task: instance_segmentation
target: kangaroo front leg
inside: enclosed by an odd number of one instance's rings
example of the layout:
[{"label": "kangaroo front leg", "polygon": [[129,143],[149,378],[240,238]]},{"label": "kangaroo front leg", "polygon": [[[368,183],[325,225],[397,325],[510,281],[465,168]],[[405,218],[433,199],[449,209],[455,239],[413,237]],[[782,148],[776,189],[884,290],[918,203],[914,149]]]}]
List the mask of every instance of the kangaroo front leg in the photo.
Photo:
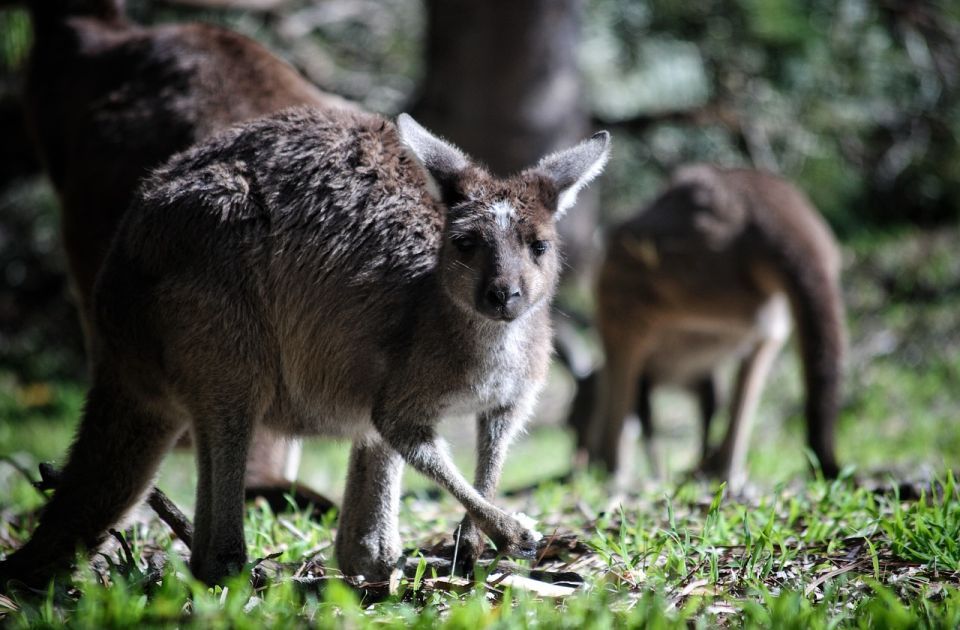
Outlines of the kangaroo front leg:
[{"label": "kangaroo front leg", "polygon": [[[516,407],[505,407],[479,415],[477,423],[477,466],[475,476],[474,487],[485,500],[492,501],[497,487],[508,448],[526,418],[527,412],[518,412]],[[483,533],[469,514],[463,519],[458,532],[454,532],[455,540],[459,539],[459,546],[456,553],[459,566],[470,568],[482,553],[484,546]]]},{"label": "kangaroo front leg", "polygon": [[341,571],[347,575],[363,575],[368,580],[386,580],[402,551],[398,528],[398,512],[403,461],[398,453],[375,436],[355,442],[351,451],[346,489],[341,510],[335,544],[336,555]]},{"label": "kangaroo front leg", "polygon": [[480,529],[493,540],[499,551],[517,557],[529,558],[534,556],[536,544],[533,534],[516,520],[495,506],[466,481],[454,465],[432,426],[423,423],[422,418],[435,415],[421,412],[396,413],[380,410],[373,413],[374,424],[386,443],[398,452],[414,469],[433,480],[452,494],[465,508],[468,514]]}]

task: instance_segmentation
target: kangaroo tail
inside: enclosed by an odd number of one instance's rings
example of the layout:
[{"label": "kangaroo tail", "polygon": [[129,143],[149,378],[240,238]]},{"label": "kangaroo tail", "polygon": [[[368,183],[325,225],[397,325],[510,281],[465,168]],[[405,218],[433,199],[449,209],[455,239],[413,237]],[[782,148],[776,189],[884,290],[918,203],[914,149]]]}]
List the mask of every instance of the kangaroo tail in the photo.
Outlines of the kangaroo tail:
[{"label": "kangaroo tail", "polygon": [[84,416],[56,491],[42,512],[38,527],[29,541],[0,565],[0,590],[8,579],[16,579],[31,584],[41,584],[70,562],[79,548],[92,549],[101,543],[105,535],[142,496],[152,480],[162,457],[170,447],[182,427],[143,411],[142,407],[112,387],[95,386],[89,394]]},{"label": "kangaroo tail", "polygon": [[776,191],[780,203],[768,205],[768,209],[781,215],[778,220],[766,226],[762,224],[767,217],[755,217],[761,225],[762,238],[770,245],[769,252],[786,288],[797,327],[806,387],[806,416],[809,445],[819,460],[824,476],[835,477],[839,472],[834,443],[835,426],[839,408],[846,340],[845,315],[839,277],[839,254],[832,234],[824,221],[802,194],[784,182],[778,182],[781,189]]}]

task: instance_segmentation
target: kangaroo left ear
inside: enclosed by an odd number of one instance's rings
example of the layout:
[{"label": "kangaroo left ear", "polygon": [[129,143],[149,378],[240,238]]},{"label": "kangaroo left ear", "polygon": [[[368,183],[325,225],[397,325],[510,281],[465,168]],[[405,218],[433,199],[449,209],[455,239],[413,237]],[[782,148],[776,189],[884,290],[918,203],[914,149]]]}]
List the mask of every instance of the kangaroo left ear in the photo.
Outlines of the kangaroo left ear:
[{"label": "kangaroo left ear", "polygon": [[582,142],[574,147],[549,155],[540,160],[535,170],[547,176],[557,188],[558,193],[557,216],[561,215],[576,203],[578,192],[602,172],[609,158],[610,134],[604,130],[595,134],[588,140]]},{"label": "kangaroo left ear", "polygon": [[460,149],[431,133],[405,112],[397,117],[397,124],[402,142],[410,151],[427,176],[431,195],[441,201],[441,191],[448,187],[471,163]]}]

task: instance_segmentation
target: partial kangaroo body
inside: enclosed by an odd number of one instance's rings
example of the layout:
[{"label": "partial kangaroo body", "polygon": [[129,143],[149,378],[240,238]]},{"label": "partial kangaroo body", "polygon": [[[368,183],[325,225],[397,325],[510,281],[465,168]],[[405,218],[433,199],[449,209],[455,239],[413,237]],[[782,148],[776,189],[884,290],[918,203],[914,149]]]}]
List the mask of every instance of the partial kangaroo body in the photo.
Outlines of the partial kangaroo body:
[{"label": "partial kangaroo body", "polygon": [[[28,2],[34,23],[35,39],[27,76],[25,102],[32,133],[61,202],[62,231],[72,285],[89,349],[92,345],[91,304],[94,283],[115,232],[142,178],[177,152],[232,125],[297,105],[311,105],[325,108],[354,107],[340,98],[322,93],[302,78],[297,72],[255,42],[233,32],[211,25],[187,24],[145,28],[124,20],[122,0],[34,0]],[[289,491],[299,463],[299,443],[259,431],[250,451],[247,481],[250,494],[271,496],[276,507],[283,507],[282,493]],[[295,495],[299,503],[326,500],[304,487]]]},{"label": "partial kangaroo body", "polygon": [[[505,553],[530,557],[535,547],[530,531],[491,503],[509,442],[530,413],[545,378],[551,346],[550,306],[560,266],[554,218],[574,203],[577,191],[599,173],[607,157],[608,135],[600,134],[509,179],[497,180],[404,115],[397,126],[375,115],[297,109],[234,129],[178,156],[152,176],[125,217],[97,283],[94,301],[94,383],[60,488],[50,501],[31,540],[0,568],[8,576],[47,570],[80,542],[92,546],[140,494],[175,436],[189,426],[196,439],[199,479],[191,568],[197,577],[211,583],[240,570],[245,560],[242,509],[244,459],[255,426],[287,434],[317,433],[351,438],[354,443],[336,543],[341,570],[383,580],[401,554],[397,523],[400,474],[404,461],[451,492],[466,508],[459,549],[471,561],[481,551],[483,532]],[[454,467],[434,429],[440,418],[453,410],[478,412],[478,468],[473,486]]]},{"label": "partial kangaroo body", "polygon": [[[803,194],[785,181],[770,174],[743,169],[729,170],[700,165],[679,170],[668,189],[644,211],[612,231],[598,283],[597,320],[606,356],[595,402],[592,426],[581,424],[580,443],[611,471],[630,470],[624,458],[633,447],[621,440],[625,417],[637,408],[653,469],[660,467],[652,443],[650,392],[656,384],[669,383],[688,388],[699,396],[703,426],[702,468],[739,485],[745,479],[744,464],[753,416],[772,363],[790,334],[791,319],[797,323],[806,384],[808,440],[826,476],[838,474],[833,437],[838,405],[845,337],[843,306],[839,283],[840,254],[828,227]],[[708,452],[708,431],[716,406],[715,371],[725,360],[740,361],[731,402],[730,425],[718,451]]]}]

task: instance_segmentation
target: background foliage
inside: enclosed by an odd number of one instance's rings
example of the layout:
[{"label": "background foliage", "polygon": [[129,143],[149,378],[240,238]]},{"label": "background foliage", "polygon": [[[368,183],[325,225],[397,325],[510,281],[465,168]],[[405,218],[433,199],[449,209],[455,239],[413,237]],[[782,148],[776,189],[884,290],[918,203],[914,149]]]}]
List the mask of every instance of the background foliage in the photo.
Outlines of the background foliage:
[{"label": "background foliage", "polygon": [[[956,220],[960,206],[960,5],[949,2],[894,0],[710,0],[703,2],[672,2],[664,0],[585,0],[582,9],[581,63],[587,104],[597,125],[614,130],[617,155],[602,183],[604,222],[628,215],[653,197],[671,169],[690,160],[754,166],[777,171],[800,184],[843,238],[912,226],[936,226]],[[392,116],[414,102],[423,68],[424,9],[418,0],[339,0],[235,3],[261,10],[211,8],[202,0],[174,2],[129,1],[131,16],[146,23],[193,19],[219,22],[266,42],[320,86]],[[81,344],[63,299],[65,288],[55,234],[55,205],[41,178],[22,176],[36,169],[35,158],[12,129],[0,178],[0,334],[3,344],[0,363],[32,377],[82,374]],[[29,21],[23,11],[0,11],[0,96],[9,120],[29,44]]]}]

